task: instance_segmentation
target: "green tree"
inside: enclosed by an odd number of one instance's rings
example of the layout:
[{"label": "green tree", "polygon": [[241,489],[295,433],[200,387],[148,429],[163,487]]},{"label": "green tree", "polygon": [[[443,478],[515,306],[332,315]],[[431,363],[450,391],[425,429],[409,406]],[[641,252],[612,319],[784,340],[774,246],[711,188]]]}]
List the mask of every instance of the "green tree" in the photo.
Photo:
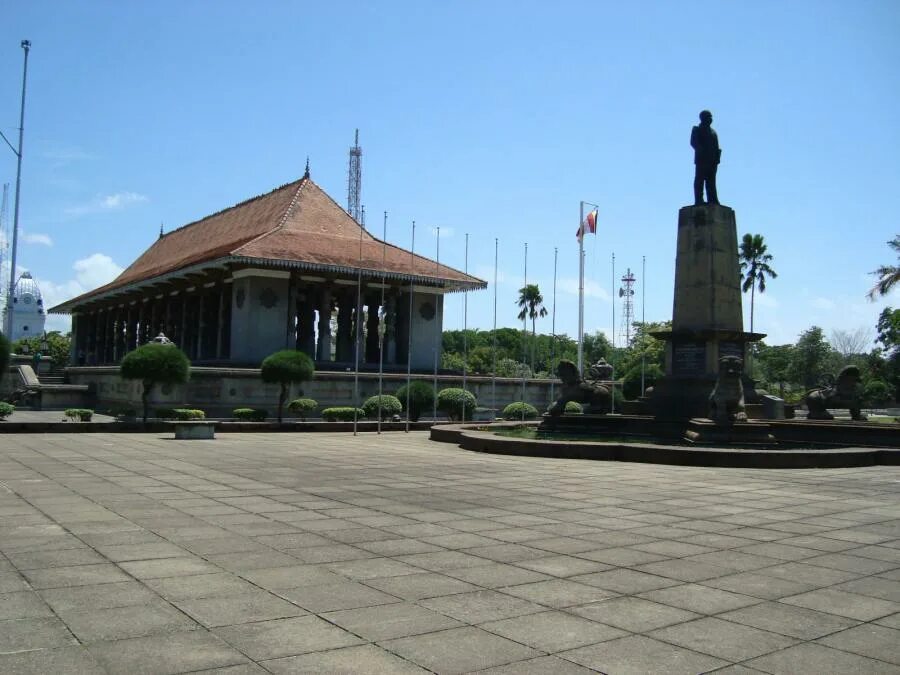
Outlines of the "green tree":
[{"label": "green tree", "polygon": [[0,382],[6,376],[11,356],[11,346],[9,340],[0,332]]},{"label": "green tree", "polygon": [[759,367],[761,377],[767,385],[779,385],[780,396],[784,398],[786,385],[791,381],[791,369],[794,358],[794,345],[789,344],[768,346],[761,342],[756,344],[756,363]]},{"label": "green tree", "polygon": [[[889,293],[894,286],[900,283],[900,265],[883,265],[871,273],[879,278],[874,287],[868,292],[868,297],[873,300],[879,296],[883,296]],[[889,247],[894,250],[898,257],[898,261],[900,261],[900,234],[897,234],[891,241],[887,242]]]},{"label": "green tree", "polygon": [[900,397],[900,309],[894,309],[887,307],[881,313],[876,327],[877,333],[876,341],[883,345],[883,358],[870,356],[873,374],[878,377],[887,381],[891,385],[894,397]]},{"label": "green tree", "polygon": [[[543,306],[543,297],[537,284],[528,284],[519,290],[519,297],[517,303],[521,310],[517,316],[519,320],[525,320],[526,316],[532,320],[532,338],[536,337],[536,318],[547,316],[548,312]],[[534,371],[534,351],[532,348],[531,365],[531,370]]]},{"label": "green tree", "polygon": [[22,353],[24,345],[28,344],[28,351],[32,354],[41,351],[44,356],[50,356],[53,368],[62,368],[69,364],[69,360],[71,341],[71,333],[63,334],[59,331],[51,331],[46,334],[46,338],[48,350],[44,353],[41,346],[45,336],[34,336],[26,338],[21,338],[13,343],[13,351],[16,353]]},{"label": "green tree", "polygon": [[824,336],[822,329],[816,325],[803,332],[798,339],[793,351],[793,357],[789,371],[791,380],[800,384],[808,390],[819,385],[826,374],[833,374],[834,367],[839,360],[839,356],[834,352]]},{"label": "green tree", "polygon": [[187,356],[174,345],[168,344],[148,343],[130,352],[124,356],[120,364],[120,374],[123,379],[141,380],[143,385],[141,400],[143,408],[143,423],[147,420],[149,394],[155,384],[179,384],[188,381],[190,370],[190,363]]},{"label": "green tree", "polygon": [[764,293],[766,289],[766,277],[777,278],[777,274],[768,264],[773,260],[773,256],[767,253],[767,247],[762,236],[758,234],[752,235],[748,233],[744,235],[740,246],[739,257],[741,270],[744,272],[742,288],[743,292],[751,291],[751,315],[750,332],[753,332],[754,324],[755,292],[758,287],[760,293]]},{"label": "green tree", "polygon": [[276,352],[265,358],[261,365],[261,376],[263,381],[267,383],[280,384],[280,391],[278,405],[278,423],[282,424],[283,410],[284,404],[288,397],[291,384],[309,381],[314,377],[314,364],[310,357],[305,353],[295,350],[288,349]]}]

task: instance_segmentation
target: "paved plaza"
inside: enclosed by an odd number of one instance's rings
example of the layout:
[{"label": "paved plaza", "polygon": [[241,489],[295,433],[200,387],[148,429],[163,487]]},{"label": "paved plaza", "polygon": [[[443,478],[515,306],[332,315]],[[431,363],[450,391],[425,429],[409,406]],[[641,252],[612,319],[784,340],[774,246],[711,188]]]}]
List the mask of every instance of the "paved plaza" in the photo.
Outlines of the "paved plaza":
[{"label": "paved plaza", "polygon": [[701,468],[484,455],[429,441],[426,434],[230,434],[208,441],[176,441],[158,434],[22,434],[0,435],[0,673],[421,673],[735,673],[900,673],[900,467],[792,471]]}]

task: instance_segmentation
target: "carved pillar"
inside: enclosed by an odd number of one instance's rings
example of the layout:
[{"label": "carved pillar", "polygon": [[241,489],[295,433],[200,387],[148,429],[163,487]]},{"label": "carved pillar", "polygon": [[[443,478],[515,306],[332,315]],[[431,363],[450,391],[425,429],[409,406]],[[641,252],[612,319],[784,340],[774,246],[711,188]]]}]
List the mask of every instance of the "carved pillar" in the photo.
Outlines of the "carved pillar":
[{"label": "carved pillar", "polygon": [[385,305],[385,329],[383,346],[384,352],[384,362],[390,364],[397,364],[396,326],[397,318],[396,314],[397,310],[397,297],[396,292],[392,289],[386,294]]},{"label": "carved pillar", "polygon": [[188,300],[188,295],[185,293],[181,293],[181,304],[180,323],[178,331],[178,346],[187,353],[189,350],[189,345],[187,341],[187,322]]},{"label": "carved pillar", "polygon": [[379,360],[379,337],[380,311],[380,294],[370,293],[367,298],[366,336],[365,337],[365,362],[370,363],[377,363]]},{"label": "carved pillar", "polygon": [[195,350],[195,360],[202,360],[204,356],[203,344],[204,338],[205,314],[204,316],[205,306],[205,294],[199,293],[197,300],[197,314]]},{"label": "carved pillar", "polygon": [[315,312],[314,293],[313,289],[309,288],[298,295],[297,310],[298,330],[297,347],[314,359],[316,355],[315,324]]},{"label": "carved pillar", "polygon": [[124,328],[124,345],[122,355],[123,356],[133,349],[135,338],[135,329],[134,306],[128,305],[124,310],[125,317]]},{"label": "carved pillar", "polygon": [[333,302],[331,289],[327,287],[323,286],[319,295],[319,306],[318,337],[316,361],[327,362],[331,362],[331,344],[332,340],[331,329],[332,303]]},{"label": "carved pillar", "polygon": [[86,356],[86,364],[91,365],[99,362],[99,354],[102,347],[102,316],[100,311],[95,310],[91,315],[90,332],[89,344]]},{"label": "carved pillar", "polygon": [[338,362],[348,362],[353,360],[353,312],[355,301],[355,293],[349,293],[346,289],[338,293],[337,339],[335,360]]},{"label": "carved pillar", "polygon": [[224,285],[219,289],[218,300],[217,315],[216,319],[217,325],[215,355],[217,359],[223,359],[223,341],[225,291]]}]

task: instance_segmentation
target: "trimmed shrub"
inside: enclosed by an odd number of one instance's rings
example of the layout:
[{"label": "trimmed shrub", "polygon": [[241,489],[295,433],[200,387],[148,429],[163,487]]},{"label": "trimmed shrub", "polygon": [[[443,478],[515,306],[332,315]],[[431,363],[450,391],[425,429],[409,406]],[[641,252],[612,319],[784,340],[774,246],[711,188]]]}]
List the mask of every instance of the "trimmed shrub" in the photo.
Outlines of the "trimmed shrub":
[{"label": "trimmed shrub", "polygon": [[877,379],[866,382],[862,395],[863,402],[867,405],[872,406],[880,406],[890,401],[891,397],[890,387],[885,381]]},{"label": "trimmed shrub", "polygon": [[581,404],[575,401],[570,401],[565,404],[564,413],[567,414],[583,414],[583,408]]},{"label": "trimmed shrub", "polygon": [[538,410],[532,405],[526,402],[512,402],[503,409],[502,414],[503,419],[512,421],[526,419],[535,419],[538,415]]},{"label": "trimmed shrub", "polygon": [[354,421],[354,410],[356,415],[356,419],[361,419],[365,417],[365,410],[351,407],[333,407],[322,410],[322,416],[325,421],[333,422],[336,421]]},{"label": "trimmed shrub", "polygon": [[194,409],[188,409],[181,408],[173,410],[174,418],[179,421],[204,420],[206,417],[204,410]]},{"label": "trimmed shrub", "polygon": [[124,356],[120,365],[120,374],[122,378],[141,380],[143,385],[142,394],[143,420],[145,424],[147,419],[149,394],[155,384],[178,384],[188,381],[190,369],[190,362],[187,356],[175,346],[171,344],[148,343],[137,348]]},{"label": "trimmed shrub", "polygon": [[318,407],[318,402],[312,399],[306,398],[299,398],[290,402],[287,407],[290,411],[294,413],[303,420],[305,420],[308,414]]},{"label": "trimmed shrub", "polygon": [[92,418],[94,411],[91,409],[69,408],[64,411],[65,416],[71,419],[83,422],[90,422]]},{"label": "trimmed shrub", "polygon": [[237,408],[232,411],[232,415],[237,419],[241,421],[264,422],[268,415],[268,411],[263,409],[249,408]]},{"label": "trimmed shrub", "polygon": [[276,352],[265,358],[261,365],[261,375],[263,382],[279,384],[280,390],[277,413],[278,423],[282,423],[284,405],[288,395],[291,384],[308,381],[313,378],[314,370],[314,364],[311,358],[305,353],[295,350],[288,349]]},{"label": "trimmed shrub", "polygon": [[154,416],[158,419],[176,419],[176,413],[174,408],[156,408],[154,411]]},{"label": "trimmed shrub", "polygon": [[470,392],[459,388],[448,388],[442,390],[438,393],[437,406],[440,411],[447,415],[451,421],[466,419],[471,420],[475,410],[477,403],[476,397]]},{"label": "trimmed shrub", "polygon": [[407,400],[407,390],[409,399],[409,411],[407,411],[407,416],[410,421],[414,422],[418,421],[422,413],[432,408],[434,401],[434,391],[432,385],[420,380],[414,380],[408,386],[404,385],[396,392],[396,397],[400,402],[403,410],[406,410]]},{"label": "trimmed shrub", "polygon": [[380,398],[381,419],[384,420],[400,414],[402,411],[402,403],[398,398],[392,395],[375,395],[365,401],[362,408],[368,418],[377,419],[379,411],[379,400]]},{"label": "trimmed shrub", "polygon": [[0,402],[0,420],[4,419],[10,415],[15,411],[15,406],[5,402]]}]

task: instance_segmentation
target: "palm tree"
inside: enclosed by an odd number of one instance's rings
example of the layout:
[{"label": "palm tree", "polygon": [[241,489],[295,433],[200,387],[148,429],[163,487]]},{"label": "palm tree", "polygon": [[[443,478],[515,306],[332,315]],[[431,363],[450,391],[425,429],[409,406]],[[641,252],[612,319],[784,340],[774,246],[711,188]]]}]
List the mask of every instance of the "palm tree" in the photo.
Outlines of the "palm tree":
[{"label": "palm tree", "polygon": [[[868,296],[871,300],[875,300],[879,296],[883,296],[889,293],[892,288],[900,282],[900,266],[894,265],[883,265],[873,272],[879,279],[875,286],[869,291]],[[900,260],[900,233],[887,243],[898,254],[898,260]]]},{"label": "palm tree", "polygon": [[743,292],[751,291],[751,317],[750,332],[753,333],[754,321],[754,304],[756,287],[763,294],[766,288],[766,277],[777,278],[777,274],[768,264],[773,260],[773,256],[767,253],[767,246],[764,242],[763,236],[758,234],[752,235],[748,233],[744,235],[740,247],[739,257],[741,270],[744,274],[742,288]]},{"label": "palm tree", "polygon": [[527,315],[532,321],[532,364],[531,362],[532,373],[534,370],[534,345],[536,333],[536,318],[547,316],[548,312],[543,306],[543,297],[537,284],[529,284],[519,290],[519,294],[518,305],[521,309],[518,315],[518,319],[524,321]]}]

